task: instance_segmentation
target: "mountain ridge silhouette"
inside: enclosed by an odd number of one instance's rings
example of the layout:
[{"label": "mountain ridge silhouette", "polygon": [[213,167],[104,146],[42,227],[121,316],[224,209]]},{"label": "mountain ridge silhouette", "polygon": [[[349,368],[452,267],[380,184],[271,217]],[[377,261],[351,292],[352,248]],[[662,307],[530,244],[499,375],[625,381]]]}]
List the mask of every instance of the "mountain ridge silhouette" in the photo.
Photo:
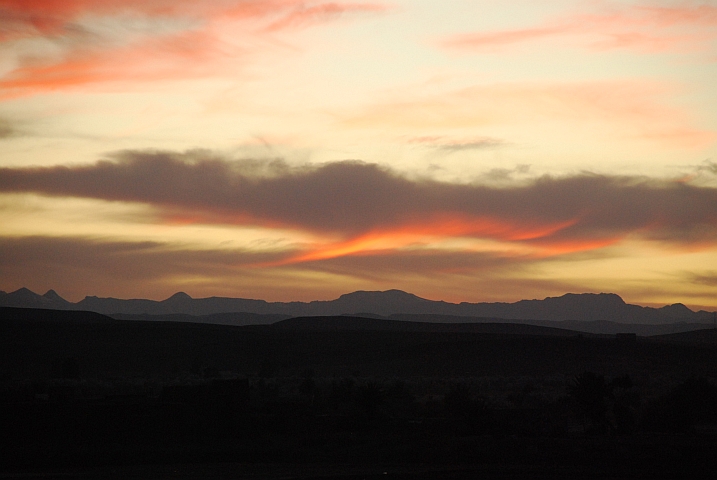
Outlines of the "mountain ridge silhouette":
[{"label": "mountain ridge silhouette", "polygon": [[24,287],[10,293],[0,292],[0,306],[70,310],[84,310],[109,315],[168,315],[177,314],[201,316],[230,313],[246,313],[267,315],[306,316],[327,316],[368,314],[386,317],[393,315],[445,315],[459,317],[477,317],[510,320],[571,321],[605,321],[628,324],[668,324],[682,322],[711,323],[714,314],[703,310],[695,312],[682,304],[667,305],[661,308],[645,307],[626,303],[619,295],[612,293],[570,293],[557,297],[547,297],[542,300],[522,300],[512,303],[501,302],[457,303],[429,300],[401,290],[373,291],[357,291],[341,295],[337,299],[306,302],[268,302],[264,300],[223,297],[193,298],[184,292],[178,292],[164,300],[103,298],[95,296],[88,296],[76,303],[65,300],[52,289],[41,296]]}]

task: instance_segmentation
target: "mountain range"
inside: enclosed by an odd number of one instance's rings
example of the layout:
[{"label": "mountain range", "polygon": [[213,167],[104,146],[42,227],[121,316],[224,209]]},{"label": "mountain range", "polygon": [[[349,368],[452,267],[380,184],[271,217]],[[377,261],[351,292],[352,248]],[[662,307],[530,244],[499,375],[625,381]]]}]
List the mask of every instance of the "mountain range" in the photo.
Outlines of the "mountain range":
[{"label": "mountain range", "polygon": [[90,311],[117,317],[150,315],[155,316],[181,315],[202,316],[235,313],[272,316],[263,324],[291,317],[353,315],[381,317],[423,316],[427,322],[447,322],[475,322],[477,318],[499,320],[564,322],[569,321],[594,322],[610,322],[615,324],[662,325],[681,323],[712,323],[714,314],[703,310],[696,312],[679,303],[658,308],[646,307],[625,303],[619,295],[610,293],[565,294],[559,297],[549,297],[542,300],[523,300],[512,303],[453,303],[425,299],[400,290],[377,291],[358,291],[342,295],[335,300],[303,302],[269,302],[262,300],[221,297],[193,298],[181,291],[164,300],[102,298],[90,295],[75,303],[65,300],[52,289],[41,296],[25,288],[9,293],[0,291],[0,306]]}]

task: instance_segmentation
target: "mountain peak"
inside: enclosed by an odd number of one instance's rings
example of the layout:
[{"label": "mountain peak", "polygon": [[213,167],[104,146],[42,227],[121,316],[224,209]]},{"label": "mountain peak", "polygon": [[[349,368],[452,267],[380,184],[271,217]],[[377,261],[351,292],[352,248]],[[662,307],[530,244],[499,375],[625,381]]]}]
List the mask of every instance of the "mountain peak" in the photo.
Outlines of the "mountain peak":
[{"label": "mountain peak", "polygon": [[430,301],[421,298],[413,294],[400,290],[393,289],[385,291],[357,291],[347,294],[341,295],[338,300],[333,301],[333,309],[332,313],[339,315],[344,314],[355,314],[358,312],[364,312],[377,314],[383,316],[389,315],[395,313],[415,313],[421,311]]},{"label": "mountain peak", "polygon": [[413,294],[397,289],[390,289],[392,290],[380,291],[365,291],[361,290],[341,295],[339,298],[344,300],[351,299],[389,299],[393,300],[416,299],[421,299],[421,298]]},{"label": "mountain peak", "polygon": [[586,302],[592,304],[611,305],[620,306],[627,305],[621,297],[614,293],[568,293],[558,297],[548,297],[544,300],[551,300],[560,299],[570,301],[572,300],[582,302]]},{"label": "mountain peak", "polygon": [[2,296],[2,306],[58,309],[65,309],[70,303],[60,297],[54,290],[50,290],[42,296],[24,287]]},{"label": "mountain peak", "polygon": [[192,297],[186,293],[181,291],[174,294],[165,300],[166,301],[181,301],[192,300]]},{"label": "mountain peak", "polygon": [[65,302],[67,301],[59,295],[55,290],[51,289],[41,296],[49,300],[55,300]]},{"label": "mountain peak", "polygon": [[19,289],[10,293],[9,295],[10,295],[17,298],[32,298],[39,297],[39,295],[25,287],[23,287]]},{"label": "mountain peak", "polygon": [[671,317],[676,318],[688,317],[690,315],[694,313],[693,311],[681,303],[676,303],[671,305],[667,305],[660,308],[659,311]]}]

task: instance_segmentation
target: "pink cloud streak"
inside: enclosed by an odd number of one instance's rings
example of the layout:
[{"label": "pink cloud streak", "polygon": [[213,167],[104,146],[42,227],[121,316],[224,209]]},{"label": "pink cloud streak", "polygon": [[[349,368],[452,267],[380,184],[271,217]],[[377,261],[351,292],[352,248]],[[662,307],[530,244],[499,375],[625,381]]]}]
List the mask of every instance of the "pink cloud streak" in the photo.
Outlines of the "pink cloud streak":
[{"label": "pink cloud streak", "polygon": [[[383,7],[374,3],[312,2],[297,0],[219,0],[208,2],[183,0],[0,0],[0,49],[13,52],[14,42],[38,39],[61,46],[62,53],[38,51],[30,62],[20,56],[16,67],[0,79],[0,98],[16,97],[96,83],[164,80],[176,78],[192,78],[226,72],[228,60],[236,68],[249,53],[261,48],[253,39],[282,30],[329,21],[341,15],[381,11]],[[167,31],[150,28],[140,33],[123,31],[120,22],[139,18],[149,22],[170,23],[175,27]],[[108,38],[86,28],[95,18],[114,18],[119,24]],[[240,28],[231,28],[231,42],[227,42],[226,22],[239,22]]]},{"label": "pink cloud streak", "polygon": [[645,53],[677,52],[694,51],[706,48],[706,43],[717,38],[717,7],[709,5],[701,5],[694,7],[645,7],[637,6],[620,10],[614,13],[592,14],[574,14],[552,19],[532,27],[455,35],[443,40],[442,45],[446,49],[476,52],[496,52],[509,47],[542,40],[572,38],[571,45],[575,44],[590,50],[604,50],[627,49]]},{"label": "pink cloud streak", "polygon": [[300,6],[290,13],[270,25],[265,30],[272,31],[282,30],[290,28],[301,27],[312,24],[331,20],[347,13],[364,13],[381,12],[386,9],[384,6],[376,4],[343,4],[335,2],[331,2],[312,6]]},{"label": "pink cloud streak", "polygon": [[669,146],[698,147],[710,144],[717,136],[715,132],[699,128],[687,110],[670,104],[666,100],[675,93],[673,87],[657,81],[617,81],[536,83],[505,83],[489,85],[478,85],[438,95],[411,95],[378,103],[346,119],[347,124],[355,126],[370,125],[386,125],[399,129],[412,129],[460,128],[551,120],[574,123],[604,125],[624,138],[647,140]]}]

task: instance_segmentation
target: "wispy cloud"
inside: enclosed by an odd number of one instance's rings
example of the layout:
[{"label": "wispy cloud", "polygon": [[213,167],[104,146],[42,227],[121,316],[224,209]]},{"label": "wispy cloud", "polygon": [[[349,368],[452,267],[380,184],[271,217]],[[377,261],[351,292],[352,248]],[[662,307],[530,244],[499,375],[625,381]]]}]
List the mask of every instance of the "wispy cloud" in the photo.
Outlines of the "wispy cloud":
[{"label": "wispy cloud", "polygon": [[509,143],[501,139],[484,137],[467,140],[460,140],[450,139],[440,136],[420,136],[408,139],[408,143],[423,145],[441,152],[448,153],[464,151],[493,149],[503,147]]},{"label": "wispy cloud", "polygon": [[9,121],[0,117],[0,140],[9,138],[14,137],[20,134],[17,128]]},{"label": "wispy cloud", "polygon": [[699,172],[704,172],[709,173],[715,175],[717,175],[717,163],[710,160],[705,160],[702,165],[700,165],[695,169]]},{"label": "wispy cloud", "polygon": [[540,24],[523,28],[467,33],[451,36],[440,43],[446,49],[483,53],[501,51],[511,47],[552,39],[571,40],[562,44],[593,50],[630,50],[647,53],[696,51],[710,48],[710,42],[717,38],[717,7],[709,4],[663,7],[650,6],[610,7],[603,12],[590,14],[570,14],[548,20]]},{"label": "wispy cloud", "polygon": [[[708,145],[717,138],[716,133],[699,127],[687,110],[670,104],[669,98],[677,93],[675,86],[653,81],[616,80],[584,82],[536,82],[477,85],[438,94],[408,92],[364,108],[360,111],[346,116],[345,124],[356,127],[385,126],[400,131],[422,132],[440,129],[484,128],[499,125],[525,125],[535,129],[536,122],[561,122],[573,127],[578,124],[584,128],[597,125],[613,138],[649,140],[663,145],[689,148]],[[506,146],[500,140],[488,138],[466,143],[466,147]],[[425,135],[412,138],[425,140],[421,143],[451,148],[451,142],[442,143],[444,138]],[[462,142],[456,142],[454,147],[460,150]]]},{"label": "wispy cloud", "polygon": [[687,273],[685,276],[688,281],[699,284],[713,287],[717,287],[717,271],[707,271],[709,272],[695,273]]},{"label": "wispy cloud", "polygon": [[334,2],[328,2],[314,5],[299,4],[282,18],[275,21],[266,27],[266,31],[276,31],[305,26],[337,19],[343,16],[351,14],[384,12],[386,9],[385,5],[375,4],[344,3]]},{"label": "wispy cloud", "polygon": [[0,79],[0,96],[12,97],[97,83],[113,83],[165,80],[210,76],[237,69],[236,63],[243,64],[250,55],[270,44],[262,40],[263,36],[286,29],[326,22],[343,15],[383,10],[379,4],[290,0],[218,0],[209,2],[152,0],[71,0],[60,2],[49,0],[24,1],[0,0],[0,48],[14,64]]}]

